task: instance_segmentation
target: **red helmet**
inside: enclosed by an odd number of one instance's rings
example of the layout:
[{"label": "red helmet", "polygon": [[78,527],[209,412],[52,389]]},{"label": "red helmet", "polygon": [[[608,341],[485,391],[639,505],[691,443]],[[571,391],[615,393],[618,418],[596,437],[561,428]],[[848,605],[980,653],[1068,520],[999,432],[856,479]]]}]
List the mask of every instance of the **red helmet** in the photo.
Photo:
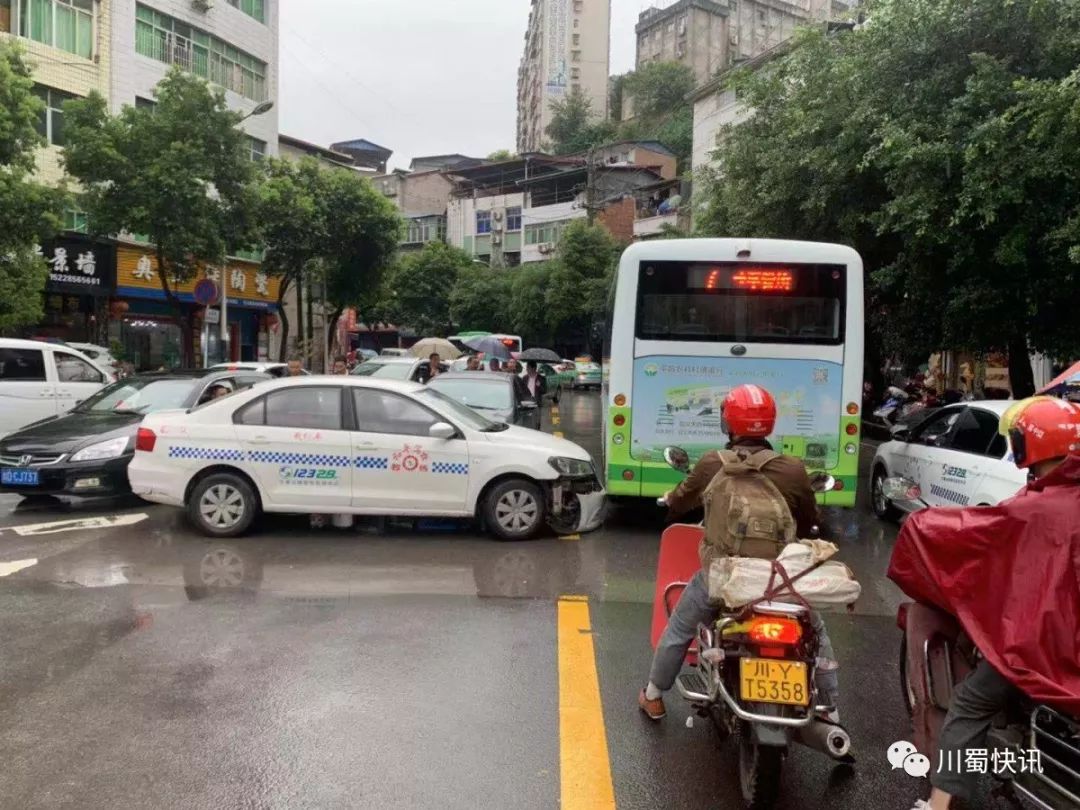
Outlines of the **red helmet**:
[{"label": "red helmet", "polygon": [[1001,420],[1000,431],[1009,437],[1015,464],[1023,469],[1045,460],[1060,458],[1080,450],[1080,406],[1069,401],[1047,396],[1040,396],[1018,402],[1006,411]]},{"label": "red helmet", "polygon": [[728,435],[752,437],[766,437],[772,433],[776,422],[777,410],[774,399],[765,389],[753,384],[744,384],[734,388],[726,395],[722,408],[722,428]]}]

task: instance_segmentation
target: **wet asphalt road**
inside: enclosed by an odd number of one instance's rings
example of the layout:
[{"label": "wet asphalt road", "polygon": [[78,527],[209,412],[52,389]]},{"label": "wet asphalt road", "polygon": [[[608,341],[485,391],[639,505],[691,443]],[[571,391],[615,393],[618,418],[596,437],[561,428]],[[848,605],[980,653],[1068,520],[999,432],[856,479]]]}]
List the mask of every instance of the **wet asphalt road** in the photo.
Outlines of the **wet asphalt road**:
[{"label": "wet asphalt road", "polygon": [[[312,530],[303,518],[275,518],[241,541],[210,542],[192,533],[175,510],[128,501],[66,506],[0,499],[0,808],[552,808],[560,806],[559,596],[587,595],[612,782],[619,808],[740,808],[734,756],[704,721],[686,728],[687,712],[677,696],[669,696],[667,720],[651,725],[638,713],[634,699],[648,669],[651,604],[660,522],[650,507],[617,509],[603,529],[578,539],[547,538],[524,544],[499,544],[467,529],[366,524],[356,530]],[[908,808],[924,788],[886,763],[885,748],[908,731],[897,683],[896,589],[883,578],[896,528],[876,522],[865,503],[857,510],[831,513],[843,559],[863,583],[864,595],[854,614],[828,617],[842,665],[842,713],[861,761],[854,773],[833,769],[824,756],[796,748],[785,766],[782,808]],[[594,393],[565,396],[558,428],[599,455],[599,399]],[[118,516],[130,526],[86,524],[74,530],[35,524]],[[593,808],[590,796],[573,796],[563,807]]]}]

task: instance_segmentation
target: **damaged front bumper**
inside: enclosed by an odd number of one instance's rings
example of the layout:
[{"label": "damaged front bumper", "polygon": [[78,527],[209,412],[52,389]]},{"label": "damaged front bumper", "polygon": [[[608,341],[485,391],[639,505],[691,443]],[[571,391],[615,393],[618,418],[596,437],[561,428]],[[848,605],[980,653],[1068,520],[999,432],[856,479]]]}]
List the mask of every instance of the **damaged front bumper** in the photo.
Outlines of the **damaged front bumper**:
[{"label": "damaged front bumper", "polygon": [[550,483],[548,495],[548,524],[557,534],[568,534],[592,531],[600,526],[605,518],[606,492],[602,484],[595,474],[575,477],[563,476]]}]

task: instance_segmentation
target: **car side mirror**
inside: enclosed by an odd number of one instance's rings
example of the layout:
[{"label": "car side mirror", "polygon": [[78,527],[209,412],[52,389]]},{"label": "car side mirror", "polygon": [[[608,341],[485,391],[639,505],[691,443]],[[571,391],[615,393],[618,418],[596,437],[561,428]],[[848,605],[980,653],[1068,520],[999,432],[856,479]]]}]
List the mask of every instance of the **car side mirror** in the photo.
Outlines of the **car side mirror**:
[{"label": "car side mirror", "polygon": [[437,422],[429,427],[428,435],[432,438],[447,440],[454,438],[457,434],[457,430],[451,425],[445,422]]}]

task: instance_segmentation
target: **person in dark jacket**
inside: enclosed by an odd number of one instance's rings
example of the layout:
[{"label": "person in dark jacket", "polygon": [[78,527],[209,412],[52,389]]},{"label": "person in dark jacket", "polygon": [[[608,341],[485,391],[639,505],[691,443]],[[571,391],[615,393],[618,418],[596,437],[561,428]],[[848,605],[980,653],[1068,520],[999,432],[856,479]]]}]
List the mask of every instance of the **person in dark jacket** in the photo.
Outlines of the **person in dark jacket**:
[{"label": "person in dark jacket", "polygon": [[[639,692],[638,705],[651,720],[660,720],[667,714],[661,695],[672,687],[700,624],[715,621],[719,610],[709,600],[706,569],[701,568],[687,585],[656,648],[647,685]],[[777,412],[775,402],[767,391],[755,385],[743,385],[730,390],[723,404],[722,425],[729,438],[727,448],[746,458],[772,449],[766,438],[774,430]],[[819,513],[809,477],[800,459],[777,454],[761,467],[761,472],[775,485],[788,505],[796,525],[796,535],[802,539],[813,536],[819,524]],[[711,451],[702,456],[689,477],[665,497],[670,517],[675,518],[701,505],[704,490],[724,466],[718,451]],[[835,656],[824,622],[815,610],[810,616],[820,642],[819,657],[822,661],[816,672],[816,682],[824,702],[832,707],[828,719],[836,724],[839,720],[836,705],[839,691]],[[702,559],[707,559],[710,550],[707,536],[703,541]]]}]

